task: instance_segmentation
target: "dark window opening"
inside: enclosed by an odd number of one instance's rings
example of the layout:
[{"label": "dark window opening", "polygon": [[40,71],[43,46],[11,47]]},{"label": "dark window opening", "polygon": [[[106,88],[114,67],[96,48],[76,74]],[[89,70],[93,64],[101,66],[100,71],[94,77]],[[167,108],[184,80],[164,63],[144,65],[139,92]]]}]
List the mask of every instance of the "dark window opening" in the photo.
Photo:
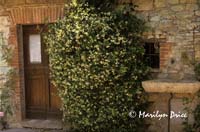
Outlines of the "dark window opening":
[{"label": "dark window opening", "polygon": [[160,66],[160,56],[159,58],[160,54],[160,48],[158,43],[146,43],[144,44],[145,52],[144,57],[147,61],[147,65],[151,67],[152,68],[159,68]]}]

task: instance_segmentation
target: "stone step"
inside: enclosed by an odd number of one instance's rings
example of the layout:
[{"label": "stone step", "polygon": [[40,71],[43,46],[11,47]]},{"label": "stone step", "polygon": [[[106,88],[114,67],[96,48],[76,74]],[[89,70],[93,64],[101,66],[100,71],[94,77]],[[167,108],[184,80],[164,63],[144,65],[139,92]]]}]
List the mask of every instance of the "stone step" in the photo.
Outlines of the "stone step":
[{"label": "stone step", "polygon": [[32,119],[30,120],[26,120],[21,123],[23,125],[21,126],[25,128],[29,128],[44,129],[57,129],[57,130],[61,129],[59,130],[63,129],[62,121],[60,120],[44,120]]}]

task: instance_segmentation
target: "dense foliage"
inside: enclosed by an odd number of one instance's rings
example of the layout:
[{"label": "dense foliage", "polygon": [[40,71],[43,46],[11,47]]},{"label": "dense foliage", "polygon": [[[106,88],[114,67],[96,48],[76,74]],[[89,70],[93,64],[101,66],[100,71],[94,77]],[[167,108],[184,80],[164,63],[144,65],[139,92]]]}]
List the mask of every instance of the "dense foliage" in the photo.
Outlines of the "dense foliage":
[{"label": "dense foliage", "polygon": [[106,10],[112,9],[115,4],[116,4],[116,0],[77,0],[78,3],[86,3],[91,6],[95,7],[96,9],[100,9],[105,11]]},{"label": "dense foliage", "polygon": [[66,8],[66,14],[64,18],[49,26],[48,33],[44,35],[44,39],[47,45],[47,49],[50,59],[50,63],[51,75],[54,85],[59,88],[59,92],[63,105],[62,109],[64,112],[64,120],[68,122],[68,121],[80,131],[95,132],[125,132],[140,131],[139,128],[144,128],[143,123],[143,119],[136,118],[132,119],[127,116],[131,109],[137,111],[145,109],[146,103],[141,85],[141,81],[146,77],[147,69],[142,60],[144,52],[140,36],[145,29],[144,22],[133,15],[127,14],[123,14],[123,10],[116,13],[110,12],[103,12],[95,13],[94,9],[85,5],[73,5],[73,4]]}]

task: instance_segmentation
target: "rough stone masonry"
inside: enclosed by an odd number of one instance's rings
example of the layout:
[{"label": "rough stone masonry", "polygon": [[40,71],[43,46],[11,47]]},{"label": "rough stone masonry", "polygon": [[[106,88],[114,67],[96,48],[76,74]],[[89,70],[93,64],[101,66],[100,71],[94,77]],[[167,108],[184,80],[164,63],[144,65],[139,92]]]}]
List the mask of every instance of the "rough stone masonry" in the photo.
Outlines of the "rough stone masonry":
[{"label": "rough stone masonry", "polygon": [[[138,16],[146,20],[149,27],[149,30],[145,33],[144,38],[148,40],[149,39],[159,43],[160,45],[160,62],[162,65],[159,70],[158,76],[153,79],[161,80],[161,81],[158,81],[162,87],[171,88],[166,86],[173,84],[175,88],[179,86],[182,81],[186,80],[192,83],[195,79],[194,74],[194,63],[200,61],[200,8],[198,5],[198,0],[135,0],[136,4],[139,6],[137,9]],[[171,93],[161,92],[158,85],[157,92],[149,92],[149,101],[153,103],[149,109],[150,113],[151,112],[158,110],[163,113],[168,113],[171,111],[180,112],[184,112],[185,105],[183,105],[183,98],[186,97],[192,99],[193,97],[193,101],[188,105],[189,108],[194,109],[199,101],[194,94],[184,93]],[[161,132],[159,131],[168,132],[179,132],[183,131],[183,127],[182,122],[185,120],[180,118],[172,119],[166,118],[159,121],[155,119],[150,119],[150,124],[149,131],[156,132]],[[194,122],[193,115],[188,114],[190,123]],[[166,44],[170,45],[171,48],[166,48]],[[163,81],[161,79],[167,79],[169,82]],[[177,91],[176,89],[172,90]]]},{"label": "rough stone masonry", "polygon": [[171,78],[179,80],[180,79],[193,79],[194,75],[193,67],[192,65],[194,61],[200,60],[200,32],[199,28],[200,22],[200,10],[197,3],[197,0],[140,0],[136,0],[136,4],[139,6],[137,9],[139,15],[137,16],[141,17],[147,21],[147,24],[150,28],[145,35],[145,39],[155,39],[155,41],[161,41],[160,46],[161,44],[161,48],[164,39],[164,43],[171,43],[171,51],[166,50],[160,53],[160,55],[169,53],[168,57],[164,63],[165,67],[162,70],[158,78]]}]

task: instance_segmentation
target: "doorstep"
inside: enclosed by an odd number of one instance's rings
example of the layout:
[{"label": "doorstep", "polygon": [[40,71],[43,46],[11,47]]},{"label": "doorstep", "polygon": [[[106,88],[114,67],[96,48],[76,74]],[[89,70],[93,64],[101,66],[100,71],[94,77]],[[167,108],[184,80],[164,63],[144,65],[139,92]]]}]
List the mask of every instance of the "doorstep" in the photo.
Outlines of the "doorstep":
[{"label": "doorstep", "polygon": [[46,120],[32,119],[28,119],[30,120],[26,120],[22,121],[21,125],[23,125],[21,126],[25,128],[29,128],[44,129],[58,129],[56,130],[60,129],[63,129],[63,125],[61,120]]}]

